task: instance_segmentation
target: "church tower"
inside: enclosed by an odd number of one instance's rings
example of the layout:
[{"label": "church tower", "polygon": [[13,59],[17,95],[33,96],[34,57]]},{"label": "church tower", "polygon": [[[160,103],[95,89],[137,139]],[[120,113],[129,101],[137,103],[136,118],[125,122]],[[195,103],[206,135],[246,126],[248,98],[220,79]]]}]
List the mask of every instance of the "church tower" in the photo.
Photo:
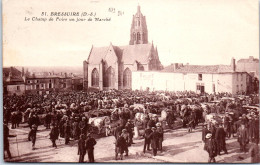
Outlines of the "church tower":
[{"label": "church tower", "polygon": [[145,16],[143,16],[140,10],[140,6],[138,5],[137,9],[137,13],[134,15],[133,16],[131,27],[130,34],[130,40],[129,44],[131,45],[140,44],[147,44],[148,42],[148,32],[146,23],[146,19]]}]

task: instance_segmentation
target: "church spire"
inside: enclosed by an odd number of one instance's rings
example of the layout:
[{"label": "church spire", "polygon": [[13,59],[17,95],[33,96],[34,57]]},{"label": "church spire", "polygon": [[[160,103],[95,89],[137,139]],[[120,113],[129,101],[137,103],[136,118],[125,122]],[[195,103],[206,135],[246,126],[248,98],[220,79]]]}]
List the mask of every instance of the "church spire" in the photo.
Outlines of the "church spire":
[{"label": "church spire", "polygon": [[140,9],[140,5],[138,3],[137,9],[137,13],[141,13]]},{"label": "church spire", "polygon": [[138,4],[137,9],[137,13],[134,15],[133,16],[131,28],[130,33],[130,40],[129,44],[131,45],[138,44],[147,44],[148,42],[148,32],[146,23],[146,19],[145,16],[142,15],[140,6]]}]

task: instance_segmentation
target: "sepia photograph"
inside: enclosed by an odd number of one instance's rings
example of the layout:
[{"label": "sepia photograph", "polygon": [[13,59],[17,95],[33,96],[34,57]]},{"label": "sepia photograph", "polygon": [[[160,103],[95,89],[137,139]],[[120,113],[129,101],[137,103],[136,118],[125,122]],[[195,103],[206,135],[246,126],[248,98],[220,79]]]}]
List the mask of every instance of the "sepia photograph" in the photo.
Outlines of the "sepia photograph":
[{"label": "sepia photograph", "polygon": [[178,163],[260,163],[259,144],[259,119],[260,115],[259,98],[259,0],[120,0],[2,0],[2,83],[3,97],[2,116],[3,122],[2,161],[8,163]]}]

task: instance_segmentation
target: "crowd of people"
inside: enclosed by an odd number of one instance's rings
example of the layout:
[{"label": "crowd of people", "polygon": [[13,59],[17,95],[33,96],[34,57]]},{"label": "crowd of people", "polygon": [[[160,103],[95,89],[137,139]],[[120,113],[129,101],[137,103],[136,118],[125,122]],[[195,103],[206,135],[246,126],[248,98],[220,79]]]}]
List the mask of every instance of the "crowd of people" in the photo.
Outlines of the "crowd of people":
[{"label": "crowd of people", "polygon": [[[183,122],[183,127],[187,127],[190,133],[199,123],[203,123],[202,139],[205,143],[204,149],[209,152],[209,162],[214,161],[214,157],[222,151],[228,153],[225,142],[226,138],[236,135],[242,151],[246,151],[246,145],[249,141],[258,144],[259,140],[259,112],[246,110],[241,107],[244,105],[258,104],[259,100],[257,95],[253,95],[241,99],[237,98],[233,100],[222,100],[220,99],[233,96],[227,93],[209,94],[200,95],[193,92],[158,92],[136,91],[122,91],[112,90],[87,93],[83,92],[72,92],[54,93],[43,95],[20,95],[4,96],[4,120],[5,124],[11,123],[11,129],[15,129],[23,122],[27,122],[31,130],[27,139],[32,141],[32,146],[34,149],[36,138],[36,132],[39,125],[44,124],[46,129],[50,129],[50,138],[54,147],[57,147],[56,140],[60,137],[65,139],[65,144],[68,145],[72,139],[78,141],[78,154],[80,155],[79,162],[83,162],[87,150],[89,161],[94,163],[94,146],[96,143],[91,136],[94,132],[92,127],[89,122],[90,118],[97,117],[104,108],[110,112],[102,115],[108,115],[115,126],[111,132],[115,138],[115,159],[123,159],[123,154],[128,155],[128,148],[133,144],[134,128],[142,126],[144,130],[144,144],[143,153],[149,151],[151,146],[153,156],[157,155],[157,150],[162,151],[162,144],[164,137],[164,129],[163,122],[153,117],[149,116],[150,113],[160,114],[161,111],[166,109],[167,113],[166,124],[171,128],[176,118],[181,118]],[[205,115],[212,113],[220,114],[225,113],[224,123],[205,122]],[[136,112],[142,112],[144,117],[141,123],[135,119]],[[145,111],[134,107],[135,104],[143,104]],[[207,105],[204,109],[200,103],[214,102],[212,105]],[[9,136],[4,132],[4,138]],[[219,103],[213,101],[221,100]],[[94,111],[99,113],[91,113]]]},{"label": "crowd of people", "polygon": [[[258,157],[259,157],[258,145],[259,143],[259,110],[253,110],[247,109],[244,111],[239,108],[243,106],[241,105],[233,109],[226,110],[223,122],[224,123],[214,122],[203,123],[202,136],[202,141],[205,143],[204,148],[209,154],[209,158],[208,162],[216,162],[215,157],[220,154],[223,150],[225,154],[229,154],[226,147],[226,139],[232,138],[236,138],[238,143],[240,147],[240,151],[245,153],[249,151],[252,159],[251,162],[254,163],[259,163]],[[247,146],[251,142],[252,144],[248,150]]]}]

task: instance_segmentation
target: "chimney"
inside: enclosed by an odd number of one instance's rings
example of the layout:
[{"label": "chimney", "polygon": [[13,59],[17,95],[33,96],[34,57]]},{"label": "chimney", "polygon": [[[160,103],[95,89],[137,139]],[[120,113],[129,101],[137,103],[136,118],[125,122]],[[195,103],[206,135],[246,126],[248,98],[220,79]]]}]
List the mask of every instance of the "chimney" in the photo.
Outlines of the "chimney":
[{"label": "chimney", "polygon": [[234,73],[236,71],[236,67],[235,60],[232,56],[231,63],[231,68]]},{"label": "chimney", "polygon": [[173,63],[172,66],[173,64],[173,69],[174,71],[178,69],[178,63]]},{"label": "chimney", "polygon": [[252,61],[254,60],[254,57],[253,56],[249,56],[249,60]]},{"label": "chimney", "polygon": [[24,67],[22,67],[22,76],[24,76]]},{"label": "chimney", "polygon": [[12,73],[13,75],[12,71],[12,67],[11,66],[9,74],[10,78],[13,76]]},{"label": "chimney", "polygon": [[65,78],[67,78],[67,73],[65,71],[64,76],[65,74]]}]

